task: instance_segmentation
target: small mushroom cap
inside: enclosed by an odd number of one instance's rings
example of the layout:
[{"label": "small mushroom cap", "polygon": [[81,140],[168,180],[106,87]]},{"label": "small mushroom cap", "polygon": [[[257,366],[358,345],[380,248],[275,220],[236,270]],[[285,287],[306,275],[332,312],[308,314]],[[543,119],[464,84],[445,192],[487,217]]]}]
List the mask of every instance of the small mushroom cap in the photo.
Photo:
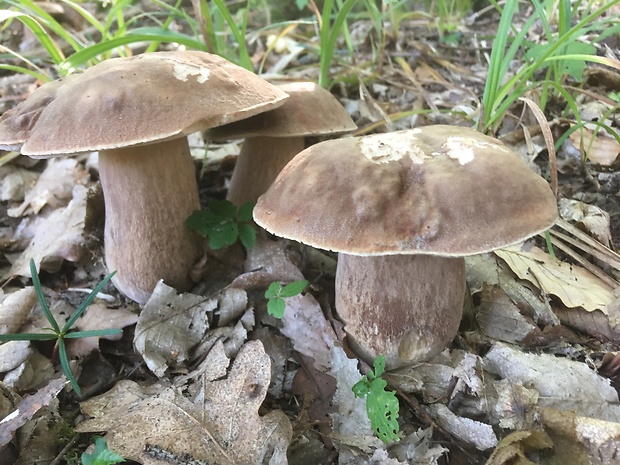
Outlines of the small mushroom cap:
[{"label": "small mushroom cap", "polygon": [[[41,90],[54,86],[50,102],[43,108],[37,106],[36,119],[16,125],[26,128],[16,140],[23,141],[22,153],[32,156],[44,156],[110,149],[168,140],[251,116],[281,105],[287,96],[284,92],[250,72],[215,55],[197,51],[178,51],[149,53],[129,58],[110,59],[88,69],[81,74],[42,86]],[[25,115],[18,105],[13,112],[23,119]],[[0,123],[0,135],[5,132]]]},{"label": "small mushroom cap", "polygon": [[437,125],[419,129],[321,142],[302,151],[283,170],[267,192],[259,198],[254,214],[255,222],[275,235],[299,241],[315,247],[354,255],[427,254],[446,256],[462,256],[484,252],[519,242],[550,227],[558,217],[555,198],[546,181],[532,172],[518,156],[499,141],[467,128]]},{"label": "small mushroom cap", "polygon": [[246,137],[260,136],[267,137],[297,137],[315,135],[340,134],[356,130],[357,126],[343,107],[330,92],[314,83],[310,82],[294,82],[277,86],[290,96],[283,105],[275,109],[250,118],[215,128],[209,131],[209,137],[218,140]]}]

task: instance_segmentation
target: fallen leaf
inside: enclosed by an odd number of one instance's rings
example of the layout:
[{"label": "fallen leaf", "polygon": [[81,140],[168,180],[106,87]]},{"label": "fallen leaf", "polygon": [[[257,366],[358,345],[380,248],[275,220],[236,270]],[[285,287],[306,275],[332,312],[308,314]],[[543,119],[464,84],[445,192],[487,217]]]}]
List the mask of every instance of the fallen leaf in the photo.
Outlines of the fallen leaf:
[{"label": "fallen leaf", "polygon": [[9,271],[3,276],[3,280],[18,276],[31,277],[29,263],[33,258],[38,271],[42,267],[49,271],[55,271],[60,268],[63,259],[72,262],[77,262],[82,258],[85,252],[85,240],[83,236],[87,210],[87,201],[88,191],[84,186],[76,185],[73,191],[73,198],[65,208],[55,210],[47,217],[38,222],[34,236],[27,247],[13,263]]},{"label": "fallen leaf", "polygon": [[16,201],[23,200],[26,192],[36,181],[39,176],[39,173],[16,166],[11,164],[12,165],[5,165],[0,167],[0,201]]},{"label": "fallen leaf", "polygon": [[24,398],[13,412],[9,414],[0,421],[0,446],[7,444],[12,438],[12,436],[17,429],[21,427],[29,420],[43,407],[49,404],[63,388],[67,382],[63,374],[62,376],[49,382],[46,386],[38,391],[34,394]]},{"label": "fallen leaf", "polygon": [[554,295],[559,298],[566,307],[571,308],[581,307],[590,312],[599,310],[605,313],[605,308],[614,298],[613,289],[599,278],[579,266],[558,261],[534,246],[530,251],[521,251],[521,246],[517,245],[494,251],[494,253],[505,261],[519,278],[526,280],[539,287],[544,293]]},{"label": "fallen leaf", "polygon": [[554,441],[563,445],[556,448],[557,463],[589,463],[601,465],[617,465],[620,453],[620,424],[616,422],[610,422],[581,416],[569,411],[559,411],[552,409],[541,409],[541,423]]},{"label": "fallen leaf", "polygon": [[542,450],[553,448],[554,444],[547,434],[542,431],[531,431],[514,431],[500,441],[486,463],[486,465],[536,465],[527,457]]},{"label": "fallen leaf", "polygon": [[559,200],[558,206],[560,217],[565,220],[571,222],[575,222],[588,232],[601,243],[607,247],[612,247],[612,238],[610,222],[610,215],[599,207],[575,200],[563,198]]},{"label": "fallen leaf", "polygon": [[34,287],[29,286],[13,292],[9,294],[5,294],[0,306],[0,334],[16,333],[22,325],[32,309],[37,302],[37,299]]},{"label": "fallen leaf", "polygon": [[451,434],[465,442],[472,445],[478,449],[483,451],[494,447],[498,444],[498,440],[491,426],[485,423],[468,418],[456,415],[443,404],[439,403],[431,405],[427,408],[430,414],[437,422],[440,426]]},{"label": "fallen leaf", "polygon": [[12,370],[22,364],[30,355],[32,350],[30,341],[9,341],[0,344],[0,373],[4,373],[8,371]]},{"label": "fallen leaf", "polygon": [[[75,328],[80,331],[84,331],[110,329],[121,329],[134,324],[138,321],[138,316],[136,312],[130,308],[116,308],[112,309],[108,308],[106,304],[99,302],[95,302],[89,306],[75,324]],[[102,337],[88,337],[68,340],[67,350],[70,357],[82,357],[99,348],[99,341]],[[104,336],[103,339],[114,340],[120,340],[122,337],[122,333]]]},{"label": "fallen leaf", "polygon": [[256,288],[267,287],[273,282],[289,282],[301,280],[305,279],[298,267],[291,263],[287,256],[285,245],[285,241],[275,241],[264,238],[259,235],[253,248],[247,251],[247,256],[244,266],[245,272],[234,279],[230,286],[245,289],[252,289]]},{"label": "fallen leaf", "polygon": [[55,209],[65,206],[74,197],[73,190],[76,185],[85,184],[89,178],[89,174],[78,163],[74,158],[50,158],[48,162],[47,166],[38,178],[32,189],[28,191],[23,202],[19,207],[8,209],[7,214],[12,217],[16,217],[39,213],[44,206],[48,205]]},{"label": "fallen leaf", "polygon": [[[94,412],[97,416],[78,425],[76,430],[81,432],[108,431],[106,437],[109,447],[126,458],[148,465],[161,464],[163,459],[173,463],[207,463],[215,465],[253,465],[259,463],[282,465],[287,464],[286,451],[292,436],[292,429],[289,421],[281,411],[272,411],[261,417],[258,411],[266,395],[270,379],[270,361],[259,341],[250,341],[242,347],[225,379],[204,382],[201,403],[193,403],[183,396],[178,388],[171,387],[154,396],[140,398],[145,393],[137,387],[138,401],[134,393],[132,400],[115,399],[111,406],[100,403],[96,411],[87,405],[97,398],[84,404],[85,411]],[[107,399],[113,398],[107,393]]]},{"label": "fallen leaf", "polygon": [[560,410],[573,410],[580,415],[611,421],[620,421],[620,408],[618,408],[618,395],[609,380],[596,373],[585,364],[547,354],[528,354],[501,343],[495,343],[483,359],[483,365],[485,370],[509,381],[535,390],[539,393],[538,405],[542,407],[550,407]]},{"label": "fallen leaf", "polygon": [[150,370],[158,377],[163,377],[169,366],[175,367],[189,360],[189,350],[199,342],[209,326],[208,319],[206,313],[215,309],[218,299],[207,299],[201,296],[188,293],[179,295],[174,288],[166,285],[160,280],[157,284],[151,296],[144,306],[137,323],[134,338],[134,345],[137,351],[144,359]]},{"label": "fallen leaf", "polygon": [[313,359],[316,368],[326,373],[331,367],[332,351],[337,337],[325,317],[319,304],[311,294],[297,295],[286,299],[286,306],[282,320],[281,332],[291,340],[295,350]]},{"label": "fallen leaf", "polygon": [[480,304],[476,309],[475,317],[481,331],[487,336],[494,339],[512,343],[519,342],[534,333],[540,333],[540,329],[530,320],[526,319],[505,292],[498,286],[492,287],[485,285],[480,296]]},{"label": "fallen leaf", "polygon": [[577,149],[584,148],[587,157],[590,162],[604,166],[611,166],[616,160],[620,152],[620,145],[616,139],[609,135],[604,129],[595,132],[587,128],[582,128],[579,130],[575,131],[569,136],[570,140]]}]

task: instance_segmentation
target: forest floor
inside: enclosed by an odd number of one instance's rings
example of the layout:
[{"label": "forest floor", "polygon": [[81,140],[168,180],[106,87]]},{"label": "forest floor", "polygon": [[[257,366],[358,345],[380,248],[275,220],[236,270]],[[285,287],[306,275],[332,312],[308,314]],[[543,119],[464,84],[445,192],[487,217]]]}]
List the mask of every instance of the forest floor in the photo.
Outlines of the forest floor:
[{"label": "forest floor", "polygon": [[[207,274],[190,293],[180,294],[162,284],[143,307],[129,300],[108,283],[75,325],[78,330],[121,328],[121,336],[67,340],[67,350],[83,396],[79,397],[65,382],[53,342],[14,341],[0,345],[0,443],[0,465],[76,463],[96,432],[104,436],[110,449],[141,464],[207,464],[258,463],[307,465],[326,464],[612,464],[620,462],[620,337],[620,306],[617,294],[620,259],[613,250],[620,239],[620,174],[617,170],[620,145],[612,136],[585,124],[550,155],[546,131],[557,141],[575,122],[562,98],[553,93],[545,105],[543,125],[525,99],[513,103],[492,133],[550,182],[556,174],[560,220],[549,236],[558,259],[552,257],[542,234],[523,245],[467,259],[468,301],[458,336],[444,352],[428,362],[386,373],[387,388],[396,392],[400,405],[400,440],[386,445],[373,434],[364,402],[350,390],[370,368],[346,350],[345,332],[333,304],[336,255],[260,233],[251,251],[238,244],[219,250],[207,249]],[[0,166],[0,272],[4,285],[0,313],[0,333],[40,332],[49,327],[32,286],[29,262],[34,259],[51,312],[61,324],[107,274],[103,256],[103,201],[95,153],[42,161],[20,156]],[[332,91],[359,127],[354,136],[442,124],[474,127],[481,108],[492,42],[500,16],[494,9],[469,14],[442,35],[427,15],[401,21],[396,35],[387,33],[380,51],[375,50],[369,21],[359,20],[348,25],[356,52],[346,66],[335,67]],[[303,50],[312,27],[301,25],[296,31],[281,35],[271,50],[265,33],[252,44],[252,60],[272,82],[317,81],[317,57]],[[612,96],[620,94],[620,74],[607,66],[586,64],[579,82],[568,76],[561,86],[572,90],[581,119],[620,128]],[[241,141],[206,145],[200,134],[190,137],[203,204],[224,199]],[[0,114],[27,98],[41,83],[26,75],[6,74],[0,77]],[[277,319],[268,313],[265,291],[270,283],[302,280],[311,282],[305,293],[286,299],[285,317]],[[617,62],[620,52],[617,33],[598,45],[597,52]],[[36,49],[25,30],[14,29],[10,44],[26,53]],[[532,12],[524,6],[514,18],[517,29]],[[535,88],[522,96],[540,105],[540,89]],[[534,27],[529,36],[534,43],[543,33]],[[516,61],[507,73],[515,73],[520,65]]]}]

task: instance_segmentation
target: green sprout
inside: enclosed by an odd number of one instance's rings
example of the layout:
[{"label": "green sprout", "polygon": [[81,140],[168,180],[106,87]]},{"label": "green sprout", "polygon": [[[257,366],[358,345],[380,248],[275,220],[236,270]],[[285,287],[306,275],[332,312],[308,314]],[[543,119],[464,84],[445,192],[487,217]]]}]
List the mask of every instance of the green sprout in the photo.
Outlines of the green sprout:
[{"label": "green sprout", "polygon": [[256,238],[256,233],[251,223],[252,217],[252,213],[255,203],[251,202],[246,203],[240,207],[236,207],[233,203],[227,200],[211,200],[206,210],[199,210],[192,213],[187,219],[185,223],[187,227],[195,231],[201,236],[209,238],[209,245],[211,249],[216,250],[233,244],[239,239],[245,248],[249,249],[254,246]]},{"label": "green sprout", "polygon": [[382,377],[385,367],[385,359],[383,355],[380,355],[375,358],[373,365],[375,371],[371,370],[351,388],[357,398],[366,398],[366,408],[368,417],[377,437],[386,444],[399,440],[398,434],[399,428],[398,420],[399,404],[398,400],[394,392],[385,390],[387,383]]},{"label": "green sprout", "polygon": [[61,328],[51,312],[45,300],[34,260],[30,259],[30,268],[33,284],[39,303],[46,318],[50,324],[52,328],[42,328],[46,332],[36,333],[4,334],[0,335],[0,342],[5,341],[16,341],[20,340],[39,341],[56,340],[54,349],[54,353],[58,353],[59,360],[63,371],[77,395],[81,397],[81,392],[76,379],[71,370],[66,350],[65,339],[72,339],[90,337],[99,337],[122,333],[121,329],[112,329],[81,331],[73,331],[72,327],[80,316],[81,316],[97,295],[114,275],[115,272],[111,273],[104,278],[73,313]]},{"label": "green sprout", "polygon": [[82,465],[111,465],[126,461],[122,456],[113,451],[108,448],[106,440],[100,436],[95,436],[94,439],[95,448],[93,453],[89,454],[84,452],[81,457]]},{"label": "green sprout", "polygon": [[306,280],[301,280],[292,282],[284,286],[278,282],[271,283],[265,292],[265,298],[268,299],[267,307],[268,313],[276,318],[281,319],[284,314],[286,304],[284,299],[298,295],[308,286],[309,282]]}]

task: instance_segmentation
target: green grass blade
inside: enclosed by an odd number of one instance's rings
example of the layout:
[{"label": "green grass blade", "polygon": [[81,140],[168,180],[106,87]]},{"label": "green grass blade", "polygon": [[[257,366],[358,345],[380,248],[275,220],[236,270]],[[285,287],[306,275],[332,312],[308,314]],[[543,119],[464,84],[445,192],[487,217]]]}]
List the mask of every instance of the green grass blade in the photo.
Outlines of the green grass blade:
[{"label": "green grass blade", "polygon": [[223,0],[213,0],[218,10],[228,25],[239,47],[239,64],[248,70],[253,71],[253,66],[245,42],[245,29],[246,25],[244,21],[240,28],[239,28]]},{"label": "green grass blade", "polygon": [[22,341],[26,340],[31,341],[40,341],[53,340],[57,339],[57,335],[52,333],[48,334],[40,333],[14,333],[10,334],[0,334],[0,341],[4,342],[11,341]]},{"label": "green grass blade", "polygon": [[73,313],[67,321],[63,328],[63,333],[66,333],[73,325],[86,309],[90,305],[97,295],[110,280],[114,276],[116,272],[114,271],[106,276],[91,292],[87,297]]},{"label": "green grass blade", "polygon": [[103,337],[105,336],[122,334],[124,332],[120,329],[101,329],[99,330],[79,331],[71,332],[67,333],[64,337],[66,339],[74,339],[92,337]]},{"label": "green grass blade", "polygon": [[106,42],[95,44],[75,53],[61,63],[60,62],[59,68],[67,72],[86,65],[89,61],[114,49],[132,43],[144,41],[175,42],[185,45],[191,49],[204,50],[204,45],[195,39],[186,35],[170,31],[165,31],[158,28],[140,28],[128,32],[126,36],[113,39]]},{"label": "green grass blade", "polygon": [[30,261],[30,269],[32,278],[33,286],[38,299],[39,303],[46,318],[52,326],[52,330],[57,334],[61,333],[60,332],[60,328],[49,308],[45,300],[42,290],[42,288],[39,277],[34,260],[32,258]]},{"label": "green grass blade", "polygon": [[81,391],[78,384],[76,379],[71,369],[67,355],[65,343],[62,337],[58,341],[58,348],[59,358],[63,372],[64,372],[72,387],[78,396],[81,397]]},{"label": "green grass blade", "polygon": [[105,28],[103,24],[93,15],[79,4],[70,0],[60,0],[64,3],[77,12],[87,22],[94,28],[103,35],[106,33]]},{"label": "green grass blade", "polygon": [[4,10],[0,10],[0,23],[4,22],[11,19],[16,19],[23,23],[35,36],[39,42],[44,48],[54,63],[57,64],[63,61],[64,57],[61,52],[60,48],[52,39],[43,28],[38,21],[28,15],[14,11]]},{"label": "green grass blade", "polygon": [[0,70],[4,70],[9,71],[13,73],[25,74],[34,77],[34,78],[43,82],[47,82],[51,80],[46,74],[42,74],[32,70],[20,66],[14,65],[10,65],[0,64]]},{"label": "green grass blade", "polygon": [[18,2],[10,1],[9,2],[30,16],[35,18],[50,30],[66,42],[76,51],[84,47],[85,44],[79,40],[68,31],[52,16],[39,6],[36,2],[29,0],[19,0]]},{"label": "green grass blade", "polygon": [[[24,68],[20,66],[3,64],[4,65],[0,65],[3,69],[14,71],[19,73],[32,75],[43,82],[50,82],[53,78],[47,74],[47,72],[38,66],[33,62],[22,55],[4,46],[0,45],[0,50],[26,64],[33,69]],[[15,69],[11,69],[12,66],[18,68],[19,70]],[[32,69],[37,70],[32,72]]]},{"label": "green grass blade", "polygon": [[331,15],[332,1],[326,0],[324,4],[324,8],[322,16],[322,25],[320,35],[321,40],[320,45],[320,66],[319,85],[326,88],[331,87],[331,82],[329,74],[334,54],[337,41],[348,14],[352,8],[357,2],[357,0],[346,0],[342,7],[337,13],[332,25],[330,19]]}]

